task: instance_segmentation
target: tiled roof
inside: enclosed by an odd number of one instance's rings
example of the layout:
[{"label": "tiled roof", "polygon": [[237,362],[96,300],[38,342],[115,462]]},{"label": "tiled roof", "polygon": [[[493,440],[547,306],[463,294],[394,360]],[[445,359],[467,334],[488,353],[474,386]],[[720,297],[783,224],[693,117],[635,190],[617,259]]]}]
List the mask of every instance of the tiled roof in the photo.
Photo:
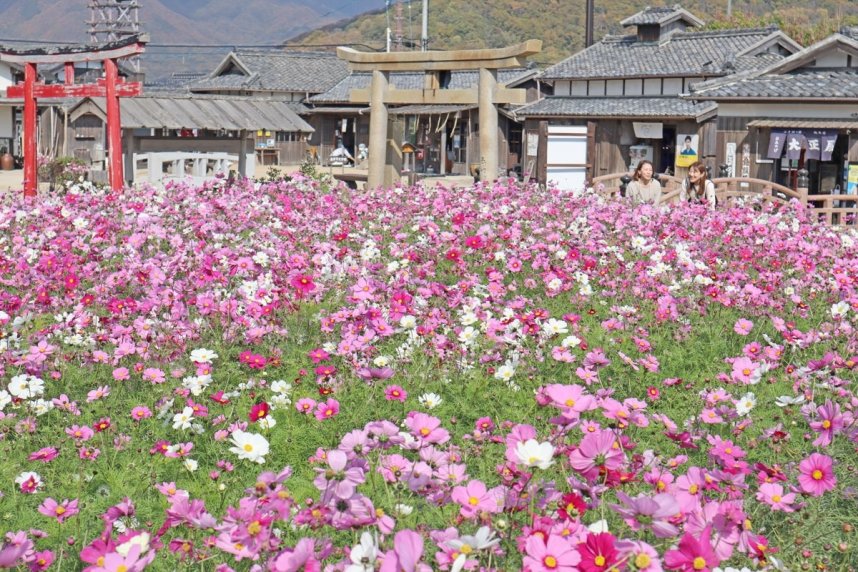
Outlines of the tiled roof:
[{"label": "tiled roof", "polygon": [[191,85],[191,91],[208,91],[223,90],[301,92],[318,93],[326,91],[345,77],[348,73],[347,63],[329,52],[302,52],[274,50],[238,50],[230,54],[215,73],[228,67],[228,61],[236,61],[239,67],[245,67],[249,75],[241,74],[237,69],[230,73],[213,74]]},{"label": "tiled roof", "polygon": [[143,87],[144,93],[157,92],[187,92],[188,85],[205,77],[205,73],[181,72],[175,72],[170,75],[145,82]]},{"label": "tiled roof", "polygon": [[858,99],[858,69],[820,70],[806,68],[803,70],[785,74],[764,75],[752,77],[723,78],[715,82],[707,82],[693,85],[692,97],[712,99],[737,98],[800,98],[804,99],[845,98]]},{"label": "tiled roof", "polygon": [[695,25],[701,25],[704,23],[687,11],[678,5],[671,7],[648,7],[632,16],[621,21],[621,25],[627,26],[662,24],[681,18]]},{"label": "tiled roof", "polygon": [[716,110],[718,106],[712,102],[695,103],[688,100],[682,100],[676,97],[568,97],[552,96],[516,109],[515,114],[520,117],[581,117],[604,118],[620,117],[627,118],[701,118]]},{"label": "tiled roof", "polygon": [[858,26],[853,26],[849,27],[844,27],[839,31],[842,35],[850,37],[853,39],[858,40]]},{"label": "tiled roof", "polygon": [[582,51],[546,69],[541,75],[541,79],[554,80],[643,77],[696,76],[716,76],[743,70],[742,66],[753,66],[762,67],[771,63],[771,59],[759,60],[742,56],[744,51],[756,45],[777,32],[777,27],[766,28],[710,31],[704,32],[678,32],[662,43],[638,41],[636,36],[610,36]]},{"label": "tiled roof", "polygon": [[[311,97],[310,102],[315,103],[347,103],[350,98],[349,94],[352,89],[369,89],[371,81],[371,73],[354,72],[327,91]],[[424,80],[424,74],[416,72],[392,72],[390,76],[390,82],[397,89],[422,89]],[[451,71],[450,82],[447,89],[464,89],[479,85],[479,71]],[[533,74],[533,70],[521,68],[516,69],[498,70],[497,79],[500,85],[513,84],[526,77]]]}]

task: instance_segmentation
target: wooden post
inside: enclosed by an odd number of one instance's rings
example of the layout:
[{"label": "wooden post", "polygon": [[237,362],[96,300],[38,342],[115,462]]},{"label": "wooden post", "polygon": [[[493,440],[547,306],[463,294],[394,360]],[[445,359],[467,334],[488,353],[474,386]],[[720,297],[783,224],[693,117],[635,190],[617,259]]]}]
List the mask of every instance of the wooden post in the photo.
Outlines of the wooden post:
[{"label": "wooden post", "polygon": [[38,179],[37,164],[37,142],[36,138],[37,118],[37,105],[35,95],[35,85],[37,73],[36,63],[25,63],[24,100],[24,132],[23,136],[24,142],[24,197],[34,197],[37,193]]},{"label": "wooden post", "polygon": [[108,58],[104,60],[107,119],[107,128],[108,150],[110,160],[109,175],[110,186],[112,191],[119,191],[124,187],[123,164],[121,137],[121,123],[119,99],[116,88],[119,79],[116,61]]},{"label": "wooden post", "polygon": [[479,72],[479,136],[481,181],[492,183],[498,176],[498,113],[493,95],[497,87],[497,70],[481,68]]},{"label": "wooden post", "polygon": [[390,185],[392,181],[385,181],[385,169],[387,145],[388,109],[384,99],[389,85],[389,73],[375,69],[372,73],[370,108],[370,143],[369,147],[367,188],[372,189],[382,185]]},{"label": "wooden post", "polygon": [[247,156],[248,146],[247,141],[248,139],[247,134],[247,130],[239,130],[239,148],[238,171],[241,176],[246,178],[248,177],[247,170]]},{"label": "wooden post", "polygon": [[124,134],[125,145],[124,146],[124,170],[125,176],[124,180],[127,185],[132,185],[135,179],[136,171],[136,163],[134,159],[134,155],[136,151],[135,146],[135,140],[133,130],[127,128]]}]

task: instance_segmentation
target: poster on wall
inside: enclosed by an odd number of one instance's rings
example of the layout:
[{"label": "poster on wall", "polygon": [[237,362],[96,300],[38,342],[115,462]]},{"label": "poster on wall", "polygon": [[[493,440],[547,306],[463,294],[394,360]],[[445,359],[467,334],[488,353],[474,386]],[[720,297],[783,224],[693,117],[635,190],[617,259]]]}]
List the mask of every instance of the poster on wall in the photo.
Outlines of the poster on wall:
[{"label": "poster on wall", "polygon": [[629,163],[629,170],[632,171],[636,169],[640,161],[645,160],[652,162],[653,160],[653,147],[648,145],[631,145],[629,153],[630,158]]},{"label": "poster on wall", "polygon": [[847,179],[847,185],[846,194],[853,195],[858,194],[858,164],[850,164],[848,168]]},{"label": "poster on wall", "polygon": [[698,135],[694,134],[678,134],[676,146],[676,168],[686,168],[698,160]]},{"label": "poster on wall", "polygon": [[736,158],[737,144],[734,142],[727,142],[725,150],[725,162],[727,166],[727,176],[732,178],[736,176]]}]

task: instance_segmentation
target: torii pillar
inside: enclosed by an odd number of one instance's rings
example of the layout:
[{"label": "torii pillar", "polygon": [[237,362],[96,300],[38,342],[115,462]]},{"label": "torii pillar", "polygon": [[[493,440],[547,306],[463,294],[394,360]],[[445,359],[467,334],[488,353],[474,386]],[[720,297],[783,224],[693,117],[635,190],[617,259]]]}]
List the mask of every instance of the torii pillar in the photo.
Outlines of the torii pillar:
[{"label": "torii pillar", "polygon": [[[493,181],[498,175],[498,104],[526,104],[526,90],[502,88],[497,82],[497,69],[524,67],[526,57],[541,52],[541,40],[529,40],[520,44],[498,49],[379,53],[359,52],[350,48],[338,47],[338,57],[347,61],[351,71],[372,71],[371,89],[353,89],[350,94],[350,101],[356,103],[368,103],[370,107],[370,126],[368,187],[389,186],[399,179],[398,170],[387,157],[390,152],[399,153],[399,142],[388,142],[388,104],[466,104],[479,106],[480,167],[482,180]],[[444,72],[478,70],[479,74],[478,86],[467,89],[446,89],[441,86],[441,78]],[[390,72],[416,72],[424,72],[424,88],[400,90],[390,85]]]},{"label": "torii pillar", "polygon": [[[0,46],[0,61],[22,64],[24,68],[25,82],[7,88],[7,97],[22,97],[24,101],[24,197],[36,196],[38,183],[37,162],[37,97],[57,98],[70,97],[105,97],[107,110],[107,138],[110,161],[110,185],[112,190],[120,190],[124,187],[119,97],[139,95],[142,91],[141,83],[125,82],[119,77],[116,60],[143,53],[145,45],[149,40],[148,34],[141,34],[118,41],[102,44],[29,49],[14,49]],[[74,84],[74,62],[103,61],[105,76],[94,84]],[[45,84],[37,81],[37,64],[65,64],[65,84]]]}]

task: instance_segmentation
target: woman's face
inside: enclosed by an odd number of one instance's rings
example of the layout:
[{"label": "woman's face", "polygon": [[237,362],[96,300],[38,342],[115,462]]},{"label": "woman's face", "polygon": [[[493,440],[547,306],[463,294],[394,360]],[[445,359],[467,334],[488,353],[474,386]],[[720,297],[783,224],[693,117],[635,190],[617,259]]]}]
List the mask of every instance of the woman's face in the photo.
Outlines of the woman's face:
[{"label": "woman's face", "polygon": [[689,171],[688,175],[692,183],[697,183],[701,178],[703,173],[696,168],[692,167]]},{"label": "woman's face", "polygon": [[647,163],[642,166],[640,170],[640,176],[644,181],[648,181],[652,179],[653,175],[653,166]]}]

